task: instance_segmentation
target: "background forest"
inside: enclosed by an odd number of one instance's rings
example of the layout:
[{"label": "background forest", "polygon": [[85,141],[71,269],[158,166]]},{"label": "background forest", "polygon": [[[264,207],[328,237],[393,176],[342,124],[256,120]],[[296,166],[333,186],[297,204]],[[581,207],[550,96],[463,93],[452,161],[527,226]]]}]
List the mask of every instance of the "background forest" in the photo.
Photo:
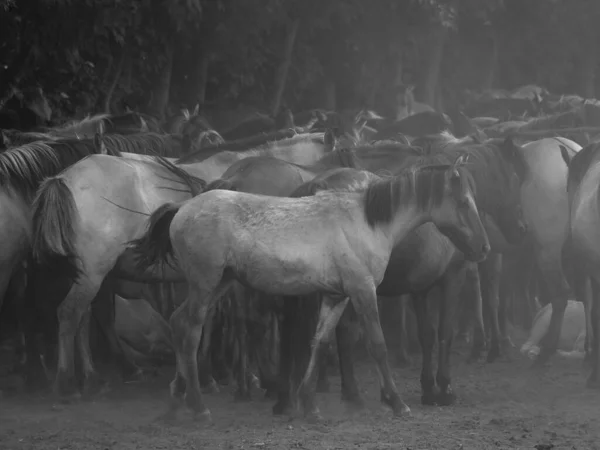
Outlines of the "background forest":
[{"label": "background forest", "polygon": [[40,84],[52,103],[54,121],[95,112],[121,111],[126,105],[162,118],[199,102],[205,112],[246,113],[253,109],[275,114],[283,105],[297,111],[308,108],[343,109],[353,107],[370,107],[385,115],[393,112],[401,86],[415,85],[416,99],[440,110],[458,101],[465,91],[538,84],[556,93],[575,93],[588,98],[595,98],[600,2],[591,0],[0,0],[0,104],[21,90]]}]

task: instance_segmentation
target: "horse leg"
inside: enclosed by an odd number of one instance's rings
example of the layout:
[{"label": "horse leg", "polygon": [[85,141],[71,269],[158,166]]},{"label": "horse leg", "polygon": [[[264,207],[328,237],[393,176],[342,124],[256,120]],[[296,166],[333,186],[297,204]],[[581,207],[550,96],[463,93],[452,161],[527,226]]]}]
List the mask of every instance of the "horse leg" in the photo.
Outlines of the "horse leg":
[{"label": "horse leg", "polygon": [[588,379],[586,384],[588,388],[600,388],[600,284],[593,276],[591,279],[591,289],[592,293],[591,304],[591,318],[592,338],[591,353],[592,371]]},{"label": "horse leg", "polygon": [[316,371],[320,353],[323,345],[327,343],[333,330],[336,326],[348,302],[348,298],[342,299],[329,297],[324,295],[321,301],[321,305],[317,327],[312,347],[309,363],[304,376],[298,389],[299,396],[303,405],[305,416],[313,420],[318,420],[320,417],[318,408],[315,403],[316,379]]},{"label": "horse leg", "polygon": [[486,260],[478,265],[482,282],[482,299],[485,306],[489,321],[491,334],[490,348],[487,357],[487,363],[494,362],[501,354],[501,340],[498,316],[499,302],[499,276],[501,272],[501,255],[497,253],[493,253],[488,256]]},{"label": "horse leg", "polygon": [[[24,372],[26,387],[31,390],[42,389],[48,386],[49,380],[43,366],[41,354],[42,350],[38,344],[37,333],[46,325],[43,319],[43,315],[39,314],[38,307],[42,307],[36,303],[35,287],[36,279],[34,273],[35,268],[33,264],[29,263],[26,269],[24,291],[18,304],[18,313],[19,327],[22,331],[25,345],[25,353],[26,357],[25,361]],[[6,293],[7,298],[13,297],[11,294],[13,281],[12,279]]]},{"label": "horse leg", "polygon": [[96,302],[102,302],[99,308],[95,308],[95,315],[112,351],[112,356],[117,366],[120,370],[124,382],[138,381],[143,379],[144,374],[143,370],[127,357],[117,333],[115,326],[116,320],[115,294],[112,288],[112,280],[106,277],[96,297]]},{"label": "horse leg", "polygon": [[[485,329],[483,320],[482,307],[483,300],[482,295],[479,269],[477,264],[473,263],[466,263],[465,277],[465,281],[463,285],[463,290],[466,290],[467,301],[465,305],[466,310],[460,317],[468,317],[473,322],[473,340],[470,354],[466,362],[474,362],[480,360],[486,347],[486,342]],[[471,307],[474,310],[471,312]]]},{"label": "horse leg", "polygon": [[98,376],[97,372],[94,367],[90,347],[90,323],[92,315],[91,305],[83,315],[80,325],[76,334],[76,342],[81,358],[83,377],[83,395],[88,397],[99,392],[106,384],[106,382]]},{"label": "horse leg", "polygon": [[360,394],[354,372],[353,349],[355,342],[351,332],[353,322],[357,320],[356,313],[352,304],[349,304],[344,311],[336,328],[336,332],[337,348],[341,381],[341,394],[342,400],[359,409],[364,407],[364,401]]},{"label": "horse leg", "polygon": [[567,304],[568,297],[567,293],[568,291],[562,271],[559,264],[553,264],[553,266],[543,271],[543,289],[545,296],[549,296],[552,306],[552,312],[549,326],[545,336],[540,343],[541,350],[533,365],[537,367],[543,366],[557,350],[559,340],[565,311]]},{"label": "horse leg", "polygon": [[431,318],[429,316],[427,295],[422,293],[417,294],[413,294],[413,303],[417,321],[418,335],[422,353],[422,367],[420,379],[421,391],[421,403],[424,405],[435,405],[436,401],[437,392],[435,392],[435,382],[433,372],[433,352],[435,333]]},{"label": "horse leg", "polygon": [[279,343],[280,347],[279,372],[279,378],[277,396],[277,401],[272,409],[273,415],[280,415],[285,413],[291,408],[290,387],[290,381],[292,374],[292,357],[294,350],[292,346],[292,338],[295,314],[299,297],[290,297],[283,300],[283,318],[280,330],[280,338]]},{"label": "horse leg", "polygon": [[238,365],[237,369],[238,386],[234,395],[235,401],[248,401],[251,399],[250,388],[248,377],[249,372],[248,357],[248,306],[252,293],[248,292],[246,293],[244,288],[240,285],[237,282],[232,294],[232,299],[234,311],[234,333],[238,348]]},{"label": "horse leg", "polygon": [[410,295],[402,295],[397,303],[398,319],[398,328],[400,341],[397,353],[396,363],[397,367],[405,368],[411,366],[412,361],[408,351],[409,343],[409,336],[407,328],[407,310],[410,299]]},{"label": "horse leg", "polygon": [[448,406],[454,404],[456,397],[451,387],[451,366],[450,362],[451,350],[455,329],[455,325],[457,314],[458,298],[465,279],[465,266],[463,265],[444,277],[442,283],[443,295],[440,301],[439,321],[438,330],[438,368],[436,376],[436,382],[439,389],[439,393],[436,397],[436,403],[440,406]]},{"label": "horse leg", "polygon": [[[174,346],[177,358],[176,375],[170,386],[170,390],[172,402],[168,415],[172,414],[178,408],[185,392],[185,401],[187,406],[193,413],[195,418],[201,420],[210,420],[212,414],[203,402],[198,371],[198,358],[205,359],[204,351],[199,355],[199,348],[203,330],[203,326],[208,314],[211,299],[214,311],[214,302],[219,301],[229,286],[227,282],[219,282],[214,289],[210,289],[210,285],[202,285],[195,283],[189,283],[188,297],[173,314],[170,319]],[[205,284],[211,280],[203,280]]]},{"label": "horse leg", "polygon": [[[75,338],[83,318],[86,313],[90,308],[92,302],[102,283],[102,279],[98,277],[91,277],[87,274],[83,274],[72,286],[67,296],[59,306],[57,313],[59,324],[58,357],[58,362],[57,373],[55,383],[55,391],[60,397],[65,397],[76,393],[74,367],[74,348]],[[89,370],[94,371],[93,367]]]},{"label": "horse leg", "polygon": [[364,287],[358,290],[357,294],[351,297],[357,313],[363,320],[364,327],[368,340],[370,353],[377,363],[378,371],[380,382],[381,401],[391,407],[395,415],[399,416],[406,414],[410,414],[410,409],[401,399],[392,377],[391,370],[388,361],[386,344],[380,322],[377,301],[375,286],[370,287]]},{"label": "horse leg", "polygon": [[[209,309],[206,316],[203,327],[202,343],[202,347],[200,350],[202,357],[198,361],[199,367],[198,365],[199,380],[203,393],[217,393],[220,391],[216,382],[212,375],[211,355],[214,350],[213,339],[214,323],[217,317],[216,304],[214,304]],[[222,338],[218,342],[220,351],[222,348]],[[188,296],[190,295],[188,290]]]}]

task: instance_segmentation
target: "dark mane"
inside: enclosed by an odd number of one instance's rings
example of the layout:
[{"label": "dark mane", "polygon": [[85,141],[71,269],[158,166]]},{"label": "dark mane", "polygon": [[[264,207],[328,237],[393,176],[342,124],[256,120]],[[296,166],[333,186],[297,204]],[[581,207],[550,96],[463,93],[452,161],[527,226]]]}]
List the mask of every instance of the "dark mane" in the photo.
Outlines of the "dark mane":
[{"label": "dark mane", "polygon": [[502,139],[492,139],[482,143],[476,143],[467,139],[457,139],[445,133],[435,140],[430,148],[432,162],[436,164],[453,164],[460,158],[464,161],[464,166],[473,178],[478,207],[493,215],[498,210],[497,206],[507,201],[510,194],[511,178],[516,176],[515,170],[507,159],[502,155],[502,148],[505,144]]},{"label": "dark mane", "polygon": [[97,153],[96,147],[92,139],[63,139],[54,141],[40,141],[9,149],[0,154],[0,186],[14,189],[28,199],[33,198],[39,185],[45,178],[55,176],[66,168],[89,155]]},{"label": "dark mane", "polygon": [[176,156],[181,153],[182,140],[180,136],[160,134],[151,132],[139,133],[126,135],[110,134],[106,134],[102,136],[102,141],[106,147],[115,151],[133,153],[145,155]]},{"label": "dark mane", "polygon": [[333,150],[327,153],[314,164],[311,168],[320,168],[324,169],[341,167],[358,169],[361,168],[359,161],[352,149],[343,148],[341,149]]},{"label": "dark mane", "polygon": [[349,191],[353,192],[366,189],[371,182],[381,178],[371,172],[364,170],[360,170],[353,168],[336,168],[319,175],[312,180],[302,184],[289,197],[296,198],[316,195],[318,191]]},{"label": "dark mane", "polygon": [[435,165],[414,166],[405,170],[399,175],[371,183],[367,188],[364,195],[364,210],[367,223],[372,227],[382,224],[390,223],[399,209],[412,204],[421,211],[440,205],[444,198],[446,182],[446,173],[451,166],[447,164],[442,166]]},{"label": "dark mane", "polygon": [[569,164],[568,171],[567,185],[570,190],[579,186],[588,170],[594,161],[597,160],[600,155],[600,143],[593,143],[595,144],[590,144],[581,149],[571,160]]}]

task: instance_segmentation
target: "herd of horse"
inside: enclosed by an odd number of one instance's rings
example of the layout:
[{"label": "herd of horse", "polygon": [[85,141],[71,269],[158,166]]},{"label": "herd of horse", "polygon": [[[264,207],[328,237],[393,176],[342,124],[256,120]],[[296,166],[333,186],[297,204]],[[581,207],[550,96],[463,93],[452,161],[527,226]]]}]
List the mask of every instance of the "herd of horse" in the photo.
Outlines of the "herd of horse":
[{"label": "herd of horse", "polygon": [[[344,113],[315,110],[294,115],[289,111],[274,119],[260,115],[217,133],[196,110],[173,121],[167,133],[152,117],[130,112],[117,116],[99,115],[52,128],[2,131],[5,148],[0,155],[0,231],[4,245],[0,258],[1,338],[16,332],[24,344],[24,370],[29,384],[46,383],[47,368],[56,366],[55,393],[61,397],[95,392],[102,386],[90,345],[95,304],[105,308],[98,322],[125,379],[142,376],[141,368],[125,356],[115,328],[114,298],[123,280],[144,284],[179,283],[186,295],[168,296],[170,305],[153,305],[169,322],[176,369],[170,386],[172,415],[183,401],[200,420],[211,417],[201,394],[215,389],[214,353],[222,352],[222,304],[229,298],[237,318],[250,308],[260,308],[277,337],[278,369],[273,389],[278,398],[272,412],[282,414],[294,404],[296,393],[307,417],[320,418],[315,395],[319,381],[326,378],[324,355],[335,334],[343,400],[362,406],[354,368],[357,322],[362,328],[370,354],[377,364],[382,400],[398,415],[411,413],[394,383],[380,317],[380,308],[397,307],[399,321],[394,325],[405,347],[407,307],[415,314],[422,356],[421,387],[423,405],[450,405],[456,400],[451,385],[451,350],[458,328],[473,328],[471,359],[478,359],[486,349],[490,364],[506,351],[508,304],[517,297],[523,312],[537,301],[552,304],[552,320],[535,365],[544,365],[556,350],[566,303],[571,293],[587,307],[587,350],[593,367],[587,386],[600,387],[600,234],[600,149],[589,129],[599,126],[596,101],[563,97],[547,100],[545,111],[523,109],[524,99],[507,97],[478,99],[466,111],[479,111],[476,118],[457,110],[448,115],[432,111],[413,113],[404,118],[386,119],[371,111]],[[253,347],[247,325],[234,320],[238,396],[249,399],[251,366],[261,365]],[[550,129],[552,137],[528,138],[522,133]],[[438,343],[437,370],[434,374],[433,354]],[[538,117],[511,116],[537,111]],[[527,102],[538,106],[539,93]],[[527,268],[513,261],[528,260]]]}]

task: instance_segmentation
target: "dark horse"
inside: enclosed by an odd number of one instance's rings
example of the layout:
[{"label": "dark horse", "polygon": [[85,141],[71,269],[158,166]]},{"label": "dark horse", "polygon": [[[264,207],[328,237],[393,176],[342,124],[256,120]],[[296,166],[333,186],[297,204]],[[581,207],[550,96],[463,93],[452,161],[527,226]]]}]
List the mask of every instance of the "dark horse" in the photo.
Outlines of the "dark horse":
[{"label": "dark horse", "polygon": [[[599,231],[600,219],[600,144],[590,144],[573,156],[565,147],[561,146],[561,155],[569,168],[567,186],[570,215],[568,235],[562,251],[563,265],[567,277],[575,292],[576,298],[584,303],[586,311],[586,352],[591,355],[592,371],[587,381],[587,387],[600,389],[600,277],[598,276],[600,267],[600,235]],[[559,319],[561,323],[564,316],[564,308],[556,308],[560,313]],[[591,288],[591,297],[588,297],[588,284]]]},{"label": "dark horse", "polygon": [[[424,224],[396,245],[393,251],[383,279],[377,290],[378,295],[394,297],[411,293],[418,319],[419,337],[423,353],[423,364],[421,377],[422,399],[423,404],[452,404],[455,398],[450,385],[450,354],[458,295],[469,263],[461,252],[432,224]],[[493,219],[507,239],[514,242],[520,240],[523,234],[519,190],[524,168],[518,149],[511,140],[502,141],[492,140],[483,145],[451,140],[449,136],[443,137],[429,150],[438,151],[434,157],[441,161],[451,161],[461,156],[466,157],[466,168],[473,176],[479,209]],[[342,377],[342,395],[345,400],[361,403],[352,368],[351,355],[351,338],[342,326],[337,335]],[[433,375],[432,357],[435,329],[429,318],[427,296],[434,287],[442,288],[441,312],[438,335],[440,347],[437,379]],[[381,160],[381,146],[379,153],[375,147],[365,154],[362,148],[356,150],[362,167],[375,167],[370,161]],[[341,180],[336,184],[321,181],[298,189],[310,193],[323,188],[335,187],[339,189],[348,188]],[[274,413],[282,413],[289,405],[289,385],[284,383],[278,402],[273,409]],[[298,337],[297,325],[290,325],[290,321],[301,320],[307,316],[298,314],[293,318],[284,318],[283,333],[292,328]],[[408,164],[421,156],[419,151],[405,153],[404,164]],[[289,337],[281,336],[282,345],[290,341]],[[291,353],[289,349],[282,349],[281,354]],[[296,347],[293,352],[307,352]],[[436,380],[440,392],[435,390]],[[481,327],[481,316],[477,319]],[[401,160],[398,151],[396,159]],[[388,163],[389,169],[395,165]]]},{"label": "dark horse", "polygon": [[[31,222],[31,203],[38,187],[46,177],[57,175],[61,171],[87,156],[98,152],[93,140],[62,139],[54,141],[36,142],[9,149],[0,154],[0,206],[2,213],[2,221],[0,221],[0,235],[2,236],[3,250],[0,256],[0,310],[4,301],[13,303],[16,310],[21,312],[19,320],[24,322],[25,328],[31,328],[35,315],[27,303],[21,301],[22,288],[18,280],[22,279],[22,272],[30,250]],[[39,357],[35,357],[35,351],[29,347],[27,362],[29,366],[28,375],[39,373]],[[29,272],[35,270],[30,261]],[[29,338],[25,345],[33,344]]]}]

